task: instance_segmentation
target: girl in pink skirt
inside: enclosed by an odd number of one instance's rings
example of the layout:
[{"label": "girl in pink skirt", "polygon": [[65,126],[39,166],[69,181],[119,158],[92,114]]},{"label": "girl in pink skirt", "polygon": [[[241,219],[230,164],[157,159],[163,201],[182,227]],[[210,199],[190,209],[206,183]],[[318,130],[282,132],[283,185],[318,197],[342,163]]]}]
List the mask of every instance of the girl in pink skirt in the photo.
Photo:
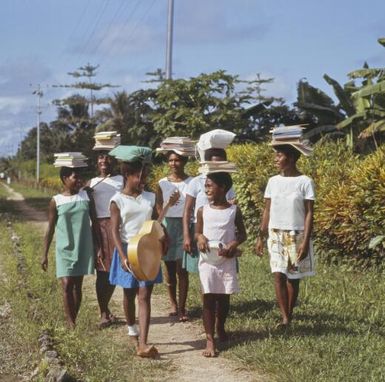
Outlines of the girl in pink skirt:
[{"label": "girl in pink skirt", "polygon": [[[246,234],[241,212],[238,206],[229,203],[226,199],[226,194],[232,186],[232,180],[230,174],[223,172],[219,172],[206,175],[205,190],[209,203],[198,209],[195,235],[200,253],[198,268],[203,296],[203,320],[207,341],[206,349],[201,353],[206,357],[215,357],[218,353],[215,346],[214,331],[216,329],[219,340],[224,341],[228,338],[225,329],[225,322],[228,315],[230,304],[230,295],[239,291],[236,264],[236,257],[240,252],[237,247],[246,240]],[[217,311],[217,321],[215,319]]]}]

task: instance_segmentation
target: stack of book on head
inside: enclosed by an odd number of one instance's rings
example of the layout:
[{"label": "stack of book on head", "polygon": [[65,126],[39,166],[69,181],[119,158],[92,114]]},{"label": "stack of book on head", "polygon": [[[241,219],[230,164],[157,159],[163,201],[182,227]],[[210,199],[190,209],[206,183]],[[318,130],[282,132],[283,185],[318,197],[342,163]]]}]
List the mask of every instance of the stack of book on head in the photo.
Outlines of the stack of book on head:
[{"label": "stack of book on head", "polygon": [[156,149],[156,151],[162,153],[166,153],[172,151],[179,155],[186,156],[195,156],[195,145],[196,141],[194,141],[187,137],[169,137],[162,141],[159,148]]},{"label": "stack of book on head", "polygon": [[121,138],[120,140],[120,135],[119,133],[118,135],[116,131],[106,131],[102,132],[99,132],[94,135],[95,143],[93,150],[111,150],[120,144]]},{"label": "stack of book on head", "polygon": [[271,130],[272,136],[272,140],[271,145],[274,146],[289,145],[293,147],[299,151],[306,156],[310,155],[312,151],[312,147],[310,146],[308,141],[303,140],[303,130],[305,127],[305,125],[294,125],[290,126],[275,127]]},{"label": "stack of book on head", "polygon": [[212,173],[225,172],[229,173],[233,173],[237,171],[236,165],[234,163],[227,161],[203,161],[205,162],[200,162],[199,170],[198,168],[199,173],[206,175]]},{"label": "stack of book on head", "polygon": [[82,154],[79,152],[66,152],[64,153],[55,153],[54,155],[55,159],[54,166],[57,167],[68,167],[72,168],[83,167],[87,167],[87,163],[86,162],[87,158]]}]

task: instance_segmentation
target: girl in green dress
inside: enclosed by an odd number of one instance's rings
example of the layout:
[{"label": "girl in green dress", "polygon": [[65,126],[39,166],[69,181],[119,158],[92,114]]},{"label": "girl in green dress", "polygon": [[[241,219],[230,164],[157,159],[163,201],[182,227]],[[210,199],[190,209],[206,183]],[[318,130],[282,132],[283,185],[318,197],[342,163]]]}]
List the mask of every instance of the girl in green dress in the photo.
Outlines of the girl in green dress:
[{"label": "girl in green dress", "polygon": [[94,253],[93,236],[97,239],[98,235],[92,235],[90,221],[91,217],[93,230],[97,229],[97,221],[94,207],[86,192],[81,189],[82,183],[79,168],[62,167],[60,171],[60,178],[64,187],[62,193],[54,196],[50,202],[48,216],[48,226],[44,241],[44,254],[40,264],[45,272],[48,267],[48,252],[55,232],[56,234],[56,275],[61,281],[65,315],[68,326],[74,328],[82,297],[82,284],[84,275],[93,274],[94,266]]}]

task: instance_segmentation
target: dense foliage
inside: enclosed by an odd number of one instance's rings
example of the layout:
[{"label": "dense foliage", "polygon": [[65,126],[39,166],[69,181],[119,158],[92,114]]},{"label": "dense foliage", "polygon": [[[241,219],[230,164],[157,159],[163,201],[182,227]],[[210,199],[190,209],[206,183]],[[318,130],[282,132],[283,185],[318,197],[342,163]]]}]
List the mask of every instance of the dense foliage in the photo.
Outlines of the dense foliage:
[{"label": "dense foliage", "polygon": [[[357,264],[377,264],[385,258],[385,245],[383,224],[385,213],[385,147],[381,148],[366,157],[360,157],[354,154],[341,142],[330,142],[315,146],[314,154],[308,158],[302,157],[299,162],[299,167],[302,172],[312,177],[316,184],[315,224],[314,233],[319,254],[329,260],[336,261],[340,259],[351,259]],[[236,163],[239,170],[233,177],[237,201],[242,210],[250,239],[256,235],[256,230],[259,225],[264,204],[263,194],[269,177],[276,174],[271,146],[264,144],[244,144],[242,145],[233,145],[228,149],[229,159]],[[167,166],[155,166],[152,173],[150,185],[154,190],[158,179],[167,174]],[[196,164],[190,164],[188,171],[191,175],[196,175]],[[377,238],[377,244],[372,248],[368,248],[373,238]]]}]

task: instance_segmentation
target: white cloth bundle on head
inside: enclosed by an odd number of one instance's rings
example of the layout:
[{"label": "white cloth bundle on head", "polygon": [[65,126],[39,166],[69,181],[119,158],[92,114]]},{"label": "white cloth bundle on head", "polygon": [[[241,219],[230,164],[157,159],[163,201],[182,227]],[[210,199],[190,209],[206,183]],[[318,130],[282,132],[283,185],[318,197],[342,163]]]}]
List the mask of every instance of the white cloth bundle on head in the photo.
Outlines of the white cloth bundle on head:
[{"label": "white cloth bundle on head", "polygon": [[226,149],[228,145],[232,143],[236,135],[236,134],[225,130],[219,129],[214,130],[210,131],[201,135],[199,140],[197,144],[197,149],[202,163],[205,159],[204,156],[204,152],[209,149],[213,148]]}]

